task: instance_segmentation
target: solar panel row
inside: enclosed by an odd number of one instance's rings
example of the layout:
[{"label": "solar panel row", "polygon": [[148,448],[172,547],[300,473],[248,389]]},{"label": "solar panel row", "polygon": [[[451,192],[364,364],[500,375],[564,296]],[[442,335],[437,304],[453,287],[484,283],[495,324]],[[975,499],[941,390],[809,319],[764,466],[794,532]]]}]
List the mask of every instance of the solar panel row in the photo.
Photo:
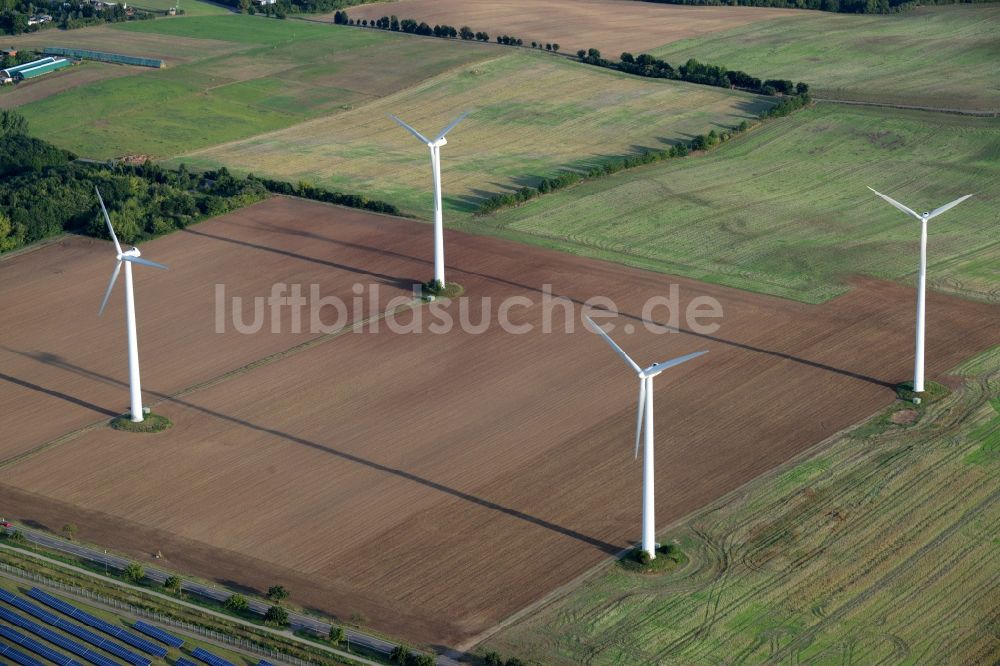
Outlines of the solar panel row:
[{"label": "solar panel row", "polygon": [[[73,635],[126,661],[135,666],[151,666],[151,660],[146,657],[134,653],[124,648],[119,645],[73,623],[65,620],[43,609],[4,590],[0,590],[0,599],[54,627]],[[92,660],[85,656],[90,662]]]},{"label": "solar panel row", "polygon": [[32,588],[27,592],[29,596],[65,614],[82,623],[95,628],[125,643],[154,656],[162,658],[168,653],[163,647],[94,616],[37,588]]},{"label": "solar panel row", "polygon": [[183,658],[178,658],[175,662],[175,666],[200,666],[196,662]]},{"label": "solar panel row", "polygon": [[119,666],[116,662],[45,627],[0,607],[0,618],[32,633],[60,648],[77,655],[97,666]]},{"label": "solar panel row", "polygon": [[22,666],[44,666],[43,663],[10,647],[0,643],[0,656],[5,657]]},{"label": "solar panel row", "polygon": [[81,666],[80,663],[37,641],[8,627],[0,625],[0,635],[36,654],[60,666]]},{"label": "solar panel row", "polygon": [[199,647],[192,651],[192,656],[210,666],[235,666],[234,664],[215,655]]},{"label": "solar panel row", "polygon": [[184,644],[183,640],[157,627],[139,620],[133,624],[133,628],[171,647],[179,648]]},{"label": "solar panel row", "polygon": [[256,666],[275,666],[272,664],[264,660],[259,660]]}]

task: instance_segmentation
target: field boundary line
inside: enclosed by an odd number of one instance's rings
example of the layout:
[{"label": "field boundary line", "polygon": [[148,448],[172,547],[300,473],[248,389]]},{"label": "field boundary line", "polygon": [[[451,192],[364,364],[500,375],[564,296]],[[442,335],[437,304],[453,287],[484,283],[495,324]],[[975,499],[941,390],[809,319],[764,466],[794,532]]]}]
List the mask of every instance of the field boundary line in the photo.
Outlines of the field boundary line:
[{"label": "field boundary line", "polygon": [[[678,528],[704,514],[712,512],[748,490],[751,485],[768,481],[817,456],[854,430],[881,414],[885,406],[868,416],[832,434],[800,452],[791,458],[749,480],[720,497],[656,530],[657,536]],[[629,551],[630,547],[621,550],[616,555],[608,557],[574,579],[557,588],[531,604],[517,611],[489,629],[457,645],[456,649],[463,652],[470,652],[482,643],[509,626],[545,607],[560,600],[588,580],[598,575],[611,566],[623,555]],[[963,385],[951,395],[959,397],[967,391]]]},{"label": "field boundary line", "polygon": [[813,101],[824,103],[846,105],[888,108],[902,110],[912,110],[928,112],[944,113],[980,117],[996,117],[1000,116],[1000,110],[987,111],[983,110],[965,109],[898,104],[883,102],[835,99],[829,98],[813,97]]}]

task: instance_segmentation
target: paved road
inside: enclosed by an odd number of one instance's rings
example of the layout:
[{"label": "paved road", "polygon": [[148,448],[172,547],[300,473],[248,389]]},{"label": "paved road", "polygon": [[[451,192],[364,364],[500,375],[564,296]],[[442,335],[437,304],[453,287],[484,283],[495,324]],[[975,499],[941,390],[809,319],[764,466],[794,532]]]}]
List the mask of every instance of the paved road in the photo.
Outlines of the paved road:
[{"label": "paved road", "polygon": [[[70,554],[83,559],[118,570],[124,569],[131,561],[83,544],[65,540],[42,531],[18,527],[28,541],[52,550]],[[388,656],[398,644],[359,631],[355,629],[344,627],[349,643]],[[307,630],[324,637],[328,635],[331,624],[310,616],[289,611],[289,627],[292,631]],[[225,601],[234,592],[230,590],[183,579],[182,587],[185,592],[221,602]],[[144,565],[146,577],[161,584],[172,574]],[[249,609],[262,616],[272,604],[265,601],[248,597]],[[437,663],[443,666],[459,666],[459,662],[449,656],[437,656]]]}]

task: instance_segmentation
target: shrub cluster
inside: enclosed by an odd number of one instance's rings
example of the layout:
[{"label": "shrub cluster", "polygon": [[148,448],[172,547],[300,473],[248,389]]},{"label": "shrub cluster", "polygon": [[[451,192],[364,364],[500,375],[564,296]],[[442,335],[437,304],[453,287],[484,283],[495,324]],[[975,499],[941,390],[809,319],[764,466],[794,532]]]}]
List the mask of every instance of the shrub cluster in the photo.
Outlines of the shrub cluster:
[{"label": "shrub cluster", "polygon": [[368,199],[364,196],[327,191],[304,183],[297,185],[253,176],[237,177],[224,168],[199,174],[192,174],[182,165],[175,170],[167,170],[149,162],[138,165],[86,163],[75,161],[75,155],[27,134],[27,121],[15,111],[0,111],[0,252],[13,250],[36,241],[68,231],[106,238],[107,233],[94,192],[95,186],[99,188],[109,210],[115,213],[116,232],[123,242],[132,243],[186,227],[195,222],[246,206],[266,198],[269,192],[294,195],[340,205],[393,214],[399,212],[391,204]]}]

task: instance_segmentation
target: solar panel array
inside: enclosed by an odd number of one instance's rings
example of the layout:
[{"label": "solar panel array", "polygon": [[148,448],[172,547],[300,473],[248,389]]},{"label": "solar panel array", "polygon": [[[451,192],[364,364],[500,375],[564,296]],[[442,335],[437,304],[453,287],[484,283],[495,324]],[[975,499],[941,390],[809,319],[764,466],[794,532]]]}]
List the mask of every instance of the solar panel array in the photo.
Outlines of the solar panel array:
[{"label": "solar panel array", "polygon": [[185,641],[157,627],[139,620],[133,624],[133,628],[171,647],[180,648]]},{"label": "solar panel array", "polygon": [[119,666],[116,662],[80,644],[70,640],[58,633],[9,611],[4,608],[0,608],[0,618],[32,633],[60,648],[82,657],[96,666]]},{"label": "solar panel array", "polygon": [[228,661],[216,656],[209,652],[199,647],[192,652],[192,656],[210,666],[236,666]]},{"label": "solar panel array", "polygon": [[275,666],[272,664],[264,660],[259,660],[256,666]]},{"label": "solar panel array", "polygon": [[175,666],[200,666],[196,662],[180,657],[182,658],[177,658],[175,662]]},{"label": "solar panel array", "polygon": [[96,617],[33,586],[29,591],[27,595],[55,609],[84,624],[95,628],[121,641],[156,657],[164,658],[168,651],[163,647]]},{"label": "solar panel array", "polygon": [[0,635],[36,654],[54,663],[58,666],[82,666],[79,662],[45,645],[6,626],[0,626]]},{"label": "solar panel array", "polygon": [[[119,645],[73,623],[67,621],[43,609],[4,590],[0,589],[0,599],[54,627],[73,635],[126,661],[135,666],[151,666],[151,660],[146,657],[134,653],[124,648]],[[98,655],[104,662],[95,661],[92,657],[79,652],[74,652],[99,666],[118,666],[115,662]],[[35,633],[36,632],[27,627],[23,627]]]},{"label": "solar panel array", "polygon": [[13,661],[22,666],[44,666],[43,663],[8,646],[0,644],[0,655]]}]

